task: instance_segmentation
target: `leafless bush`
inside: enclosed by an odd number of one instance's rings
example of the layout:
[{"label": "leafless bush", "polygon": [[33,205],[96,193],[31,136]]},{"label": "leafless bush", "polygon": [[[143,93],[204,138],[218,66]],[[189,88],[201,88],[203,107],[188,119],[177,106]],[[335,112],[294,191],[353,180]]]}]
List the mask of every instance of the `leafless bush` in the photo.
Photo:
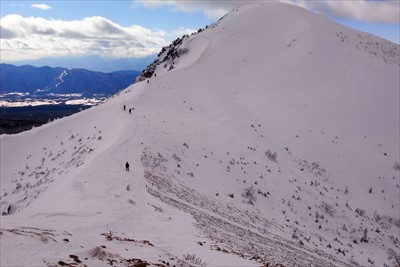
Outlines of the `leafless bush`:
[{"label": "leafless bush", "polygon": [[98,246],[96,247],[90,251],[90,255],[93,257],[101,258],[108,257],[112,258],[119,257],[119,255],[117,254],[110,253],[106,251],[103,247]]},{"label": "leafless bush", "polygon": [[387,252],[388,258],[390,260],[392,260],[394,266],[396,267],[400,267],[400,256],[397,252],[390,248],[389,248]]},{"label": "leafless bush", "polygon": [[374,220],[379,223],[383,218],[376,210],[374,213]]},{"label": "leafless bush", "polygon": [[196,255],[195,254],[191,254],[187,253],[188,254],[183,255],[184,259],[189,262],[198,266],[204,267],[208,265],[208,263],[204,262],[203,261],[200,257],[196,257]]},{"label": "leafless bush", "polygon": [[257,192],[259,194],[265,197],[268,197],[269,192],[264,192],[260,190],[262,189],[258,189]]},{"label": "leafless bush", "polygon": [[180,157],[176,154],[173,154],[172,156],[174,159],[175,160],[178,162],[181,162],[182,161]]},{"label": "leafless bush", "polygon": [[365,216],[366,211],[362,209],[358,208],[357,209],[356,207],[355,212],[361,216]]},{"label": "leafless bush", "polygon": [[335,211],[332,205],[324,201],[322,201],[321,204],[321,209],[327,214],[332,217],[334,216],[335,212]]},{"label": "leafless bush", "polygon": [[243,192],[242,197],[244,197],[247,201],[248,204],[254,205],[254,203],[256,200],[255,192],[253,187],[252,186],[244,189],[244,194]]},{"label": "leafless bush", "polygon": [[40,241],[44,243],[48,243],[49,240],[46,236],[42,235],[40,237]]},{"label": "leafless bush", "polygon": [[400,163],[399,162],[395,162],[393,168],[396,170],[400,171]]},{"label": "leafless bush", "polygon": [[360,240],[360,242],[363,242],[368,243],[368,239],[369,241],[367,234],[368,236],[368,230],[369,229],[365,228],[363,234],[363,235]]},{"label": "leafless bush", "polygon": [[149,168],[153,170],[159,169],[160,170],[165,169],[165,166],[163,166],[163,163],[168,161],[167,159],[163,157],[160,153],[155,154],[149,151],[143,151],[142,154],[141,158],[141,162],[144,167]]},{"label": "leafless bush", "polygon": [[272,162],[277,162],[277,158],[278,156],[276,152],[272,152],[269,150],[268,149],[265,153],[265,154],[269,160],[274,161]]},{"label": "leafless bush", "polygon": [[98,246],[96,247],[90,251],[90,255],[93,257],[101,258],[107,256],[107,252],[101,247]]},{"label": "leafless bush", "polygon": [[394,218],[393,223],[396,227],[400,228],[400,219],[395,219]]},{"label": "leafless bush", "polygon": [[374,220],[379,223],[382,227],[382,228],[386,229],[390,229],[392,226],[393,225],[399,228],[400,228],[400,219],[397,219],[386,215],[384,216],[379,215],[378,212],[375,211],[374,214]]}]

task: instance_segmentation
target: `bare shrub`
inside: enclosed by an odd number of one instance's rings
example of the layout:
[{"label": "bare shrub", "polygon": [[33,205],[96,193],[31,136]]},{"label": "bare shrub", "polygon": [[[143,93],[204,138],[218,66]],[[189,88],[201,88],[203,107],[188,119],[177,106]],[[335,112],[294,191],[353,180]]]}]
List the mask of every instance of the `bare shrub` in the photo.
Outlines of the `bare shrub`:
[{"label": "bare shrub", "polygon": [[368,239],[369,241],[367,234],[368,236],[368,230],[369,229],[365,228],[363,234],[363,235],[360,240],[360,242],[363,242],[368,243]]},{"label": "bare shrub", "polygon": [[384,216],[379,215],[378,212],[375,211],[374,214],[374,220],[379,223],[382,227],[382,228],[386,229],[390,229],[392,226],[393,225],[399,228],[400,228],[400,219],[397,219],[386,215]]},{"label": "bare shrub", "polygon": [[101,247],[98,246],[96,247],[90,251],[90,255],[93,257],[101,258],[107,256],[107,252]]},{"label": "bare shrub", "polygon": [[396,227],[400,228],[400,219],[395,219],[394,218],[393,223]]},{"label": "bare shrub", "polygon": [[48,241],[49,241],[47,237],[43,235],[40,235],[40,241],[44,243],[48,243]]},{"label": "bare shrub", "polygon": [[90,251],[90,255],[93,257],[102,258],[108,257],[111,258],[115,258],[120,256],[117,254],[110,253],[108,252],[103,248],[99,246],[96,247]]},{"label": "bare shrub", "polygon": [[265,197],[268,197],[269,192],[264,192],[260,190],[262,189],[258,189],[257,192],[259,194]]},{"label": "bare shrub", "polygon": [[332,217],[334,216],[335,212],[335,211],[332,205],[324,201],[322,201],[321,204],[321,209],[327,214]]},{"label": "bare shrub", "polygon": [[244,194],[243,192],[242,197],[244,197],[247,201],[248,204],[254,205],[254,203],[256,200],[255,192],[253,187],[252,186],[244,189]]},{"label": "bare shrub", "polygon": [[10,204],[7,209],[7,212],[3,213],[3,215],[9,215],[13,214],[17,211],[17,207],[13,204]]},{"label": "bare shrub", "polygon": [[188,254],[183,255],[183,258],[187,261],[188,261],[192,264],[196,265],[197,266],[204,267],[208,265],[208,263],[204,262],[201,258],[196,256],[195,254],[191,254],[187,253]]},{"label": "bare shrub", "polygon": [[361,216],[365,216],[366,211],[362,209],[358,208],[357,209],[356,207],[355,212]]},{"label": "bare shrub", "polygon": [[393,265],[396,267],[400,267],[400,256],[397,252],[390,248],[389,248],[387,252],[388,258],[390,260],[392,260]]},{"label": "bare shrub", "polygon": [[400,171],[400,163],[399,162],[395,162],[393,166],[394,169]]},{"label": "bare shrub", "polygon": [[172,156],[174,160],[178,161],[176,162],[181,162],[182,160],[177,154],[173,154]]},{"label": "bare shrub", "polygon": [[374,220],[379,223],[383,218],[376,210],[374,213]]},{"label": "bare shrub", "polygon": [[276,152],[272,152],[269,150],[268,149],[265,153],[265,154],[269,160],[274,161],[272,162],[277,162],[277,158],[278,156]]}]

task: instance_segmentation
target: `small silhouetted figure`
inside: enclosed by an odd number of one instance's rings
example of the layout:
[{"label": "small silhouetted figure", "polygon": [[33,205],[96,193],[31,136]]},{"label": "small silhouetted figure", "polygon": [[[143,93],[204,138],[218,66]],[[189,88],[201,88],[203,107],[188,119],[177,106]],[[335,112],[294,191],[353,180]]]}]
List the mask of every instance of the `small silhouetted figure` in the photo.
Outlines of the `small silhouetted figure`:
[{"label": "small silhouetted figure", "polygon": [[126,162],[125,167],[126,167],[126,171],[129,171],[129,164],[130,163]]},{"label": "small silhouetted figure", "polygon": [[157,77],[156,73],[154,73],[154,77]]},{"label": "small silhouetted figure", "polygon": [[129,109],[129,114],[131,114],[131,109]]},{"label": "small silhouetted figure", "polygon": [[126,109],[126,105],[123,106],[124,112]]},{"label": "small silhouetted figure", "polygon": [[147,83],[149,83],[149,80],[147,80]]}]

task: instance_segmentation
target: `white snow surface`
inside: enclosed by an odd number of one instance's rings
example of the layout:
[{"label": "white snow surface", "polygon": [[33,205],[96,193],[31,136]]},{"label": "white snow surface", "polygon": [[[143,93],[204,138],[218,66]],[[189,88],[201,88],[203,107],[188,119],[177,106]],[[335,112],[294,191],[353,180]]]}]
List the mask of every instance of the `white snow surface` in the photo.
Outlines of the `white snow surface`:
[{"label": "white snow surface", "polygon": [[41,101],[33,100],[29,99],[28,101],[13,101],[15,102],[0,100],[0,107],[16,107],[31,106],[50,105],[55,105],[59,104],[59,102],[52,100],[39,100]]},{"label": "white snow surface", "polygon": [[[175,68],[169,71],[160,64],[156,70],[157,76],[131,86],[103,104],[23,133],[1,136],[1,199],[0,266],[54,266],[74,263],[78,266],[134,266],[141,261],[160,266],[260,266],[381,266],[392,264],[387,255],[388,248],[399,252],[399,156],[400,101],[399,88],[399,46],[374,36],[341,26],[323,17],[294,6],[278,3],[265,3],[242,6],[201,32],[185,39],[182,47],[189,51],[175,60]],[[125,171],[125,161],[130,163],[130,172]]]}]

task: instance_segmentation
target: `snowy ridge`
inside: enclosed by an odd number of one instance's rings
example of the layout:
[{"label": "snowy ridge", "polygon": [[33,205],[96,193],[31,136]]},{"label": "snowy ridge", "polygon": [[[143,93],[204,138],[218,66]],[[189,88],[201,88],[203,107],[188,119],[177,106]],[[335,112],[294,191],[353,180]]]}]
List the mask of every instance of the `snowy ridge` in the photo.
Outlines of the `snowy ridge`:
[{"label": "snowy ridge", "polygon": [[[15,136],[1,136],[1,265],[62,265],[74,263],[79,266],[138,266],[147,263],[153,266],[390,266],[400,247],[399,166],[399,46],[373,36],[340,26],[323,17],[290,5],[270,3],[243,6],[231,12],[218,22],[195,35],[184,37],[161,53],[158,61],[147,69],[149,75],[142,75],[143,81],[129,87],[102,105]],[[187,51],[162,63],[167,56],[177,51]],[[123,168],[126,161],[131,165],[129,173]],[[21,251],[30,251],[32,255],[21,255]]]}]

